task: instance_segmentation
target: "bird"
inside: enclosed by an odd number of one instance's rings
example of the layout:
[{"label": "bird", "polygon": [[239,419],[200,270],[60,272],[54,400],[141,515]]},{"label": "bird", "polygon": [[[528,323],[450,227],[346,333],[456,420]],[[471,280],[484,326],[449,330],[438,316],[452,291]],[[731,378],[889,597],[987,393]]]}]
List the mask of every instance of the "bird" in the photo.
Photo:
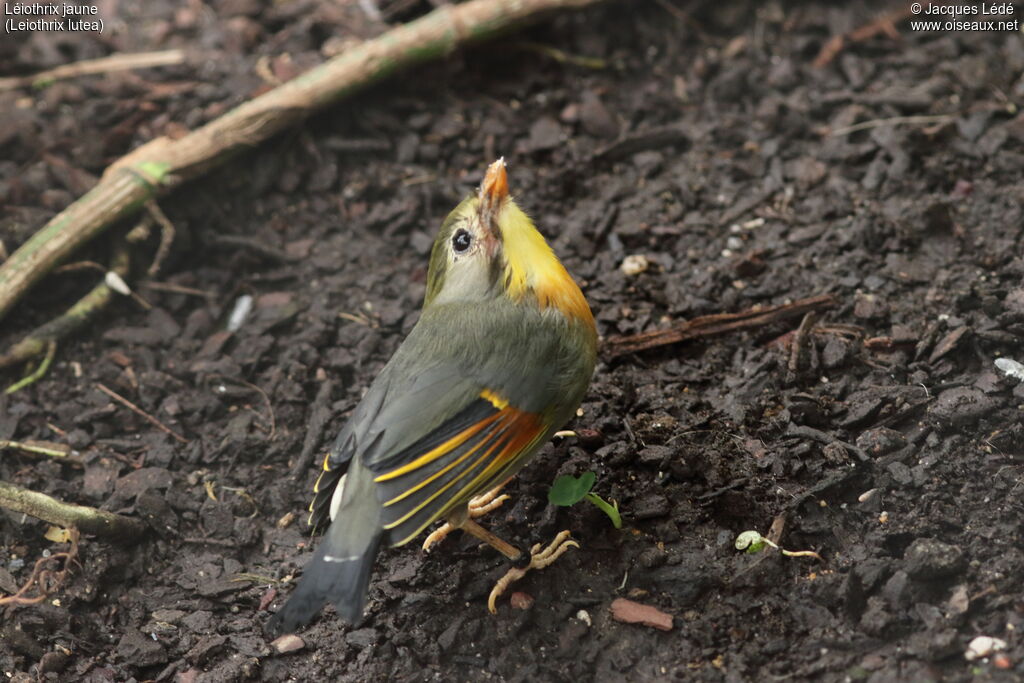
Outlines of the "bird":
[{"label": "bird", "polygon": [[[292,595],[267,623],[270,634],[291,633],[305,625],[329,602],[341,618],[355,625],[362,617],[374,561],[381,547],[407,544],[437,520],[447,520],[446,529],[459,528],[494,546],[511,560],[523,561],[523,554],[473,519],[502,501],[495,494],[578,409],[586,393],[596,364],[597,335],[593,314],[581,290],[532,221],[510,195],[504,158],[489,165],[479,189],[460,202],[443,222],[431,249],[423,307],[419,320],[363,396],[325,456],[310,507],[309,525],[326,531]],[[502,581],[513,581],[530,567],[542,567],[575,544],[566,530],[548,548],[532,547],[530,565],[513,569]]]}]

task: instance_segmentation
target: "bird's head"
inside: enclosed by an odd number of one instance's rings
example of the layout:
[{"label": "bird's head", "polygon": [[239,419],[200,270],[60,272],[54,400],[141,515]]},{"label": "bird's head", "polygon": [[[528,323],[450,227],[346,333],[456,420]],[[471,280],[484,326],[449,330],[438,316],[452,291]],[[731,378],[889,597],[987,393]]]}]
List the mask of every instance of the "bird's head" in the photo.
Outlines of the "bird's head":
[{"label": "bird's head", "polygon": [[424,306],[459,301],[478,301],[504,296],[518,302],[536,304],[542,308],[555,307],[568,317],[594,324],[589,307],[578,287],[529,218],[510,197],[504,160],[500,159],[489,166],[478,192],[462,201],[446,218],[432,248]]}]

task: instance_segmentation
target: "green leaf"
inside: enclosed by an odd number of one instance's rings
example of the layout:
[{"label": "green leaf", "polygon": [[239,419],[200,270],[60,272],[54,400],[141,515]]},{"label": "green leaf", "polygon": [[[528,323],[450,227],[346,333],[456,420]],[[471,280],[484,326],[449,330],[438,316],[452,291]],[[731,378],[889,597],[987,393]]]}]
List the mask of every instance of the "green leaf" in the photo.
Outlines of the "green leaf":
[{"label": "green leaf", "polygon": [[586,472],[578,477],[567,475],[559,476],[553,483],[548,494],[549,502],[555,505],[567,507],[573,505],[583,499],[592,488],[596,479],[596,474],[592,472]]}]

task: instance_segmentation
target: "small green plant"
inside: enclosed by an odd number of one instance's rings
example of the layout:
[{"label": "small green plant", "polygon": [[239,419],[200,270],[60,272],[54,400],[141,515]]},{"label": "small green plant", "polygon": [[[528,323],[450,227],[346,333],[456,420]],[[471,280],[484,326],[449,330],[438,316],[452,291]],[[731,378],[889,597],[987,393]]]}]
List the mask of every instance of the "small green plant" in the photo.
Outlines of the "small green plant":
[{"label": "small green plant", "polygon": [[591,491],[596,479],[596,474],[590,470],[577,477],[570,475],[564,475],[555,479],[548,493],[549,502],[558,506],[569,507],[582,500],[586,500],[596,506],[608,516],[616,529],[621,529],[622,521],[617,502],[613,501],[609,503]]},{"label": "small green plant", "polygon": [[760,552],[767,546],[768,546],[780,551],[783,555],[791,557],[811,557],[823,561],[820,555],[813,551],[791,551],[780,548],[778,545],[769,539],[764,537],[758,532],[754,530],[750,530],[740,533],[737,537],[735,543],[736,549],[744,551],[749,554],[755,554]]}]

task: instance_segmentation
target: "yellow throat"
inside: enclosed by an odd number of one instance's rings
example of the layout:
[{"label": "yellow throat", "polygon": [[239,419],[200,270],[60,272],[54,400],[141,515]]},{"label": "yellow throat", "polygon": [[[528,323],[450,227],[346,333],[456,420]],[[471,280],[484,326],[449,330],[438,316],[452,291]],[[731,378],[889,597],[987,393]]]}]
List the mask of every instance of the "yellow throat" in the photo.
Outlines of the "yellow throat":
[{"label": "yellow throat", "polygon": [[506,261],[505,276],[505,288],[513,299],[520,300],[532,292],[541,308],[555,307],[568,316],[593,325],[593,318],[589,307],[581,291],[527,215],[509,198],[504,203],[498,218]]}]

